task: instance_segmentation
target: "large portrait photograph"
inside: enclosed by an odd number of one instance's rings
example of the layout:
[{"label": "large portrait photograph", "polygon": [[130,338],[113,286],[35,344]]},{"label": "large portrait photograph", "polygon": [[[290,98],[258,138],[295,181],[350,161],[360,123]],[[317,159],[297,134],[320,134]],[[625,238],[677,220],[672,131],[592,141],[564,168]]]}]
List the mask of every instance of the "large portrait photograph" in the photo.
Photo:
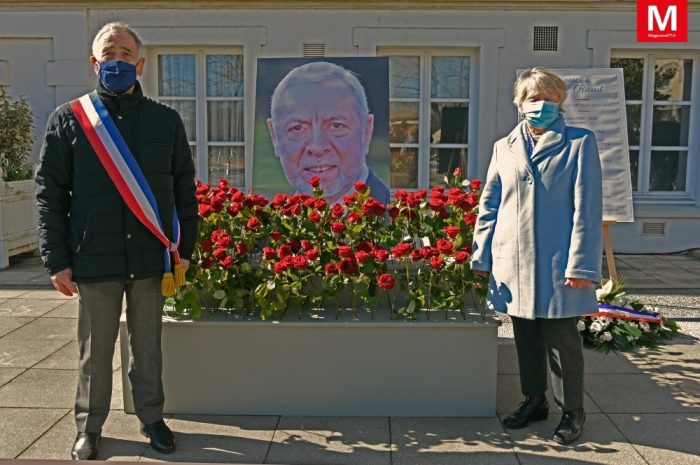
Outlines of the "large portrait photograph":
[{"label": "large portrait photograph", "polygon": [[344,196],[353,193],[355,181],[363,181],[371,190],[372,197],[387,204],[391,196],[388,184],[389,175],[388,59],[381,57],[324,58],[264,58],[258,60],[257,75],[252,188],[257,192],[269,196],[279,192],[311,194],[310,180],[317,176],[325,197],[330,204],[340,202]]}]

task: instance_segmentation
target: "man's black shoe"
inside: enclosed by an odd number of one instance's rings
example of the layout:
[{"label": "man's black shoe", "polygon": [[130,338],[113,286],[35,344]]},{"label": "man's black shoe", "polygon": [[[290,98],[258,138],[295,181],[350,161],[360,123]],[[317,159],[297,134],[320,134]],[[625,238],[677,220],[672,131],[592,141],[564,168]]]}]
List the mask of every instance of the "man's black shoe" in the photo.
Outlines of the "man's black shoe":
[{"label": "man's black shoe", "polygon": [[73,447],[71,451],[71,456],[73,460],[93,460],[96,458],[98,451],[98,445],[101,437],[101,433],[89,433],[79,432],[76,437]]},{"label": "man's black shoe", "polygon": [[172,432],[162,420],[146,425],[142,425],[141,429],[141,433],[150,439],[150,444],[153,449],[164,454],[169,454],[175,451],[175,447],[174,436]]},{"label": "man's black shoe", "polygon": [[565,411],[560,422],[555,431],[554,435],[554,439],[557,443],[565,445],[570,444],[577,440],[581,436],[583,425],[585,421],[585,414],[582,408],[570,411]]},{"label": "man's black shoe", "polygon": [[538,406],[531,403],[529,398],[526,398],[515,411],[503,420],[503,424],[506,428],[513,429],[520,429],[525,427],[530,423],[547,419],[549,410],[549,406],[546,399]]}]

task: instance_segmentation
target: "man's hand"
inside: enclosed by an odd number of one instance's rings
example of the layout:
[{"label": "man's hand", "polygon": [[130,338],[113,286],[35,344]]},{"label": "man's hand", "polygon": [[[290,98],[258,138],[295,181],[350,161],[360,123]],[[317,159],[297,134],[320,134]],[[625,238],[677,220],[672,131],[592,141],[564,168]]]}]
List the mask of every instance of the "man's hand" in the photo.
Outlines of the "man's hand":
[{"label": "man's hand", "polygon": [[73,273],[72,268],[66,268],[52,275],[51,276],[51,280],[55,288],[61,293],[67,296],[72,296],[78,293],[77,289],[74,282],[72,280],[72,275]]},{"label": "man's hand", "polygon": [[584,279],[578,278],[566,278],[564,283],[566,287],[577,288],[584,288],[589,286],[592,285],[592,281]]}]

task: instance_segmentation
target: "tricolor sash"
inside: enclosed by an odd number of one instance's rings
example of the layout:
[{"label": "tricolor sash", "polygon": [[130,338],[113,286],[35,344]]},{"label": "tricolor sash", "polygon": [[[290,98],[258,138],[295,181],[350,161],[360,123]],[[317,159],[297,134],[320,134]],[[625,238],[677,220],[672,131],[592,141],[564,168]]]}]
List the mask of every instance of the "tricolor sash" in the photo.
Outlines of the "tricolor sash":
[{"label": "tricolor sash", "polygon": [[659,313],[651,312],[645,312],[618,306],[606,304],[598,304],[598,312],[586,315],[584,316],[594,317],[601,316],[631,321],[643,321],[649,323],[663,324],[664,319]]},{"label": "tricolor sash", "polygon": [[[92,92],[70,102],[71,107],[88,140],[125,203],[140,222],[165,246],[164,255],[165,272],[162,287],[163,295],[170,296],[175,294],[175,288],[184,284],[184,275],[178,251],[180,243],[180,226],[176,210],[173,213],[173,238],[172,242],[165,234],[158,210],[156,200],[144,175],[134,156],[128,147],[114,122],[96,92]],[[171,263],[171,252],[173,256],[175,277]]]}]

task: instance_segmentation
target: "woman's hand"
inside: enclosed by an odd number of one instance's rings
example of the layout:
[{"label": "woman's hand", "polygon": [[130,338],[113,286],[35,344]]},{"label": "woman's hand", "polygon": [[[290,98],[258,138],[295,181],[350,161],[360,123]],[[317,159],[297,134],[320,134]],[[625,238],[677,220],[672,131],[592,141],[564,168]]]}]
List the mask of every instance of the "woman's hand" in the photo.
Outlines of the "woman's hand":
[{"label": "woman's hand", "polygon": [[487,279],[489,278],[489,274],[491,274],[487,271],[475,270],[473,270],[473,274],[480,277]]},{"label": "woman's hand", "polygon": [[573,288],[584,288],[592,285],[592,281],[584,279],[578,278],[566,278],[565,281],[565,286]]}]

